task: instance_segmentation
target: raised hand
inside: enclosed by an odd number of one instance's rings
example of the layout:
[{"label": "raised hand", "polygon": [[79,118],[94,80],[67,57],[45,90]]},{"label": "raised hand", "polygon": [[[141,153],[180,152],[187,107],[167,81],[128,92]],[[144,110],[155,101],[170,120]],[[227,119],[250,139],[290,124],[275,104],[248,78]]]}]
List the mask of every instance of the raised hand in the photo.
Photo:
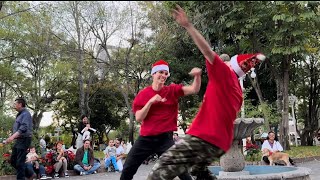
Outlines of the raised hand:
[{"label": "raised hand", "polygon": [[196,67],[192,69],[189,73],[189,75],[194,76],[200,75],[199,76],[202,74],[202,69]]},{"label": "raised hand", "polygon": [[186,27],[190,25],[190,23],[188,18],[184,10],[178,5],[177,4],[176,9],[173,10],[173,16],[177,23],[183,27]]}]

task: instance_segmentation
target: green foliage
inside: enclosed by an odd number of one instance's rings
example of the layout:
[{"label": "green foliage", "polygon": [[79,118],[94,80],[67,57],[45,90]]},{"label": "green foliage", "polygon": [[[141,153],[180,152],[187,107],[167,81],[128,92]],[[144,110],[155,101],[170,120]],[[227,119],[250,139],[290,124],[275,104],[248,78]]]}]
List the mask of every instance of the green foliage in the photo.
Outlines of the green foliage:
[{"label": "green foliage", "polygon": [[[4,37],[1,42],[4,45],[0,55],[10,66],[13,73],[12,75],[4,74],[7,78],[6,83],[15,94],[16,95],[24,96],[27,99],[29,108],[33,110],[34,114],[33,115],[34,129],[38,129],[43,112],[50,110],[51,104],[56,98],[57,94],[68,80],[70,69],[66,62],[63,66],[59,66],[61,57],[65,57],[63,51],[66,46],[61,40],[64,40],[62,36],[58,37],[53,30],[53,26],[50,6],[43,5],[44,8],[34,9],[22,12],[6,18],[2,22],[0,28],[1,37]],[[27,9],[32,6],[26,2],[8,2],[7,5],[6,11],[13,12],[23,9]]]},{"label": "green foliage", "polygon": [[0,132],[0,142],[1,142],[7,138],[8,138],[11,133],[11,129],[12,130],[15,119],[6,115],[5,115],[0,112],[0,125],[1,123]]},{"label": "green foliage", "polygon": [[245,117],[249,117],[264,118],[268,119],[270,125],[273,126],[274,126],[279,123],[279,118],[282,116],[277,113],[277,110],[274,104],[266,104],[268,103],[259,104],[256,106],[252,105],[251,101],[249,100],[245,100]]},{"label": "green foliage", "polygon": [[13,168],[9,162],[10,158],[11,150],[13,146],[13,144],[12,143],[7,145],[3,145],[1,139],[0,154],[0,176],[4,175],[8,175],[15,174],[16,172],[14,168]]},{"label": "green foliage", "polygon": [[129,137],[129,127],[128,123],[124,120],[123,119],[120,123],[120,125],[116,130],[116,137],[122,137],[127,143],[128,139],[125,138],[128,137]]},{"label": "green foliage", "polygon": [[252,144],[247,144],[247,146],[245,148],[246,153],[247,153],[245,157],[245,160],[248,161],[257,161],[261,160],[262,154],[260,149],[259,146]]},{"label": "green foliage", "polygon": [[70,133],[67,132],[66,134],[62,134],[61,136],[61,140],[62,140],[64,144],[67,148],[71,146],[72,137]]},{"label": "green foliage", "polygon": [[7,175],[12,175],[16,174],[16,171],[11,165],[8,161],[7,159],[2,156],[0,158],[0,176]]}]

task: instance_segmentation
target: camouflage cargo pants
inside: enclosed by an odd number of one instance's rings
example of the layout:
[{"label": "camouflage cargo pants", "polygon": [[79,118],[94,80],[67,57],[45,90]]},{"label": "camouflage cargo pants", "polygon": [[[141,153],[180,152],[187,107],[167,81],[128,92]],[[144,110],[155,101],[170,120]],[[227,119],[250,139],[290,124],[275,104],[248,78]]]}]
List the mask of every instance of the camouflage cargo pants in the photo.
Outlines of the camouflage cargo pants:
[{"label": "camouflage cargo pants", "polygon": [[[194,136],[187,135],[180,143],[174,145],[161,155],[158,161],[154,166],[148,176],[147,180],[171,180],[177,176],[185,172],[191,171],[191,174],[197,176],[197,179],[209,179],[210,172],[207,167],[209,165],[216,159],[223,155],[225,151],[223,151],[217,147],[210,144]],[[212,175],[212,179],[214,178]]]}]

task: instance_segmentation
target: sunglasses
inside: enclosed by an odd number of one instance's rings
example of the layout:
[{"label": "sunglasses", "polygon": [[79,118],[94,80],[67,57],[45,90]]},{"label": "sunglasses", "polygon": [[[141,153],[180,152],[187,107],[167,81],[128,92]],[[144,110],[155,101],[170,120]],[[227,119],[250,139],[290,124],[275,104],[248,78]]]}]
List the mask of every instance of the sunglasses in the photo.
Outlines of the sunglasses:
[{"label": "sunglasses", "polygon": [[166,71],[157,71],[161,74],[163,74],[167,76],[170,74]]}]

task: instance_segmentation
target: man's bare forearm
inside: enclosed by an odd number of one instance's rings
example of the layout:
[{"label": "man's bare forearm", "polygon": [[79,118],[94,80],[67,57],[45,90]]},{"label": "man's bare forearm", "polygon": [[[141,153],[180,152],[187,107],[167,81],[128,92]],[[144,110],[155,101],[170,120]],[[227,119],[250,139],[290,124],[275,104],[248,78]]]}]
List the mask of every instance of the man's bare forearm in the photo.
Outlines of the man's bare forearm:
[{"label": "man's bare forearm", "polygon": [[189,25],[185,27],[185,28],[193,40],[195,44],[196,44],[198,48],[205,57],[207,59],[211,62],[209,63],[213,63],[214,57],[212,51],[212,50],[209,44],[197,29],[190,23],[189,24]]}]

